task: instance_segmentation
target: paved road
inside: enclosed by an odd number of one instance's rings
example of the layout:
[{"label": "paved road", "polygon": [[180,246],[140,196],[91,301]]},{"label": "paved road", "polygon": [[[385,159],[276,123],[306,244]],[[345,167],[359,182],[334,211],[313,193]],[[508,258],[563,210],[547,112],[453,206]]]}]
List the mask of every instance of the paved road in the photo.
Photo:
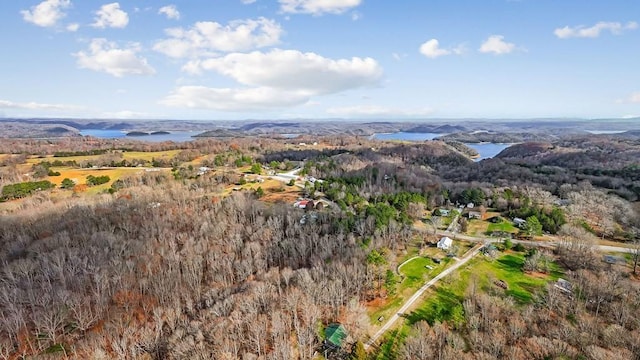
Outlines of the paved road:
[{"label": "paved road", "polygon": [[[458,240],[462,240],[471,242],[486,243],[502,242],[502,239],[493,237],[477,237],[454,233],[447,231],[437,231],[437,234],[441,236],[448,236]],[[558,242],[544,241],[536,241],[512,239],[512,243],[518,243],[529,246],[540,247],[546,247],[553,248],[557,246]],[[603,245],[595,245],[594,248],[599,251],[606,252],[613,252],[632,253],[635,251],[633,248],[613,246]]]},{"label": "paved road", "polygon": [[477,244],[467,255],[426,283],[410,298],[406,301],[404,305],[390,318],[387,321],[371,338],[365,345],[365,349],[367,349],[371,346],[388,330],[389,330],[400,317],[400,315],[405,313],[423,294],[426,290],[435,284],[441,279],[445,277],[463,265],[476,255],[478,254],[482,246]]},{"label": "paved road", "polygon": [[283,173],[279,173],[270,176],[271,178],[287,183],[291,180],[292,180],[296,181],[298,177],[298,172],[303,169],[299,167],[287,172]]}]

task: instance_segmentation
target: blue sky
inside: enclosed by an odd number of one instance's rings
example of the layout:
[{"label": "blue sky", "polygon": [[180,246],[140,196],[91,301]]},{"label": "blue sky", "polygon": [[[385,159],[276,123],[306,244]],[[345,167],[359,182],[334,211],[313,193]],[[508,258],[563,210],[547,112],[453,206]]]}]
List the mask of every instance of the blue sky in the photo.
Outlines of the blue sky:
[{"label": "blue sky", "polygon": [[152,118],[165,119],[206,119],[372,118],[377,119],[584,117],[588,118],[618,118],[640,116],[640,2],[629,0],[198,0],[151,1],[23,0],[0,2],[0,33],[2,48],[0,75],[0,117]]}]

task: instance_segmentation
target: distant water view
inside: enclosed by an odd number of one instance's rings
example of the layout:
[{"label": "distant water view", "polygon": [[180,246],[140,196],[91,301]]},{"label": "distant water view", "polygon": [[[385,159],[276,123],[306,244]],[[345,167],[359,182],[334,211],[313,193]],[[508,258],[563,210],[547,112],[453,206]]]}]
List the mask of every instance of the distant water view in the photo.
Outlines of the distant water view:
[{"label": "distant water view", "polygon": [[502,151],[513,144],[493,143],[464,143],[469,147],[475,150],[479,153],[480,157],[474,160],[479,161],[484,159],[493,158]]},{"label": "distant water view", "polygon": [[139,136],[126,136],[126,133],[119,130],[110,130],[91,129],[81,130],[80,134],[84,136],[90,136],[109,139],[125,138],[129,140],[136,140],[152,142],[161,142],[166,141],[183,142],[195,140],[196,139],[191,137],[198,134],[201,132],[176,131],[169,134],[159,134]]},{"label": "distant water view", "polygon": [[[371,137],[374,139],[385,140],[419,141],[431,140],[446,134],[428,133],[416,133],[399,132],[395,133],[375,134]],[[469,147],[477,151],[480,157],[474,160],[478,161],[494,157],[502,151],[513,144],[493,143],[464,143]]]}]

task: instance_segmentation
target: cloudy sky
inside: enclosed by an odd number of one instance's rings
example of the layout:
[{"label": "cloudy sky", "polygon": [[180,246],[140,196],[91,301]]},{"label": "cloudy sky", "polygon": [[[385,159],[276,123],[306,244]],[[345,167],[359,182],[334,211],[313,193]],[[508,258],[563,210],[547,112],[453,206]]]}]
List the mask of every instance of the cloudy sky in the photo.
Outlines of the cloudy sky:
[{"label": "cloudy sky", "polygon": [[0,56],[0,117],[58,117],[203,119],[372,118],[379,119],[581,117],[590,118],[640,116],[640,1],[632,0],[174,0],[122,0],[118,2],[91,0],[4,0],[0,2],[0,33],[2,49]]}]

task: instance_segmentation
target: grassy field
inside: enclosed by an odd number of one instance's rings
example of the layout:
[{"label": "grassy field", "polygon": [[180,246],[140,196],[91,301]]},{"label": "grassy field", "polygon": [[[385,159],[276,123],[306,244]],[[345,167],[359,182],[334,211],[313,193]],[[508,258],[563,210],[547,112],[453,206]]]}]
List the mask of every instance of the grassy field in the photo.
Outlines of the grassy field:
[{"label": "grassy field", "polygon": [[58,157],[54,157],[51,155],[44,157],[32,157],[26,160],[26,164],[32,165],[47,161],[52,162],[58,160],[62,162],[73,161],[78,162],[90,160],[94,160],[103,155],[92,155],[78,156]]},{"label": "grassy field", "polygon": [[[523,273],[524,253],[508,252],[491,261],[482,256],[477,257],[425,293],[423,302],[412,311],[404,315],[406,320],[401,326],[387,334],[376,354],[375,359],[394,359],[399,346],[410,330],[410,325],[420,321],[426,321],[430,324],[447,321],[460,324],[464,323],[464,314],[463,301],[468,288],[472,281],[476,283],[477,288],[481,291],[512,297],[518,306],[530,303],[535,293],[544,289],[546,283],[557,280],[562,274],[561,270],[554,262],[551,274],[538,274],[530,275]],[[500,288],[494,282],[499,280],[504,281],[508,286],[507,290]]]},{"label": "grassy field", "polygon": [[489,223],[489,224],[486,231],[488,233],[496,232],[497,231],[501,232],[516,233],[520,230],[516,227],[510,222],[506,221],[503,221],[499,223]]},{"label": "grassy field", "polygon": [[[398,269],[399,275],[400,276],[395,295],[391,295],[384,299],[378,299],[369,306],[369,316],[372,324],[378,324],[377,318],[382,317],[387,318],[397,311],[407,299],[413,295],[424,283],[441,273],[453,259],[447,257],[443,258],[441,264],[436,264],[432,259],[433,257],[442,258],[444,253],[439,249],[430,247],[423,250],[422,256],[415,257],[419,250],[410,248],[406,257],[402,260],[407,262]],[[460,246],[460,249],[467,249],[471,247]],[[426,268],[428,266],[434,267],[432,269]],[[408,254],[416,254],[411,256]]]},{"label": "grassy field", "polygon": [[[411,288],[419,288],[424,283],[425,277],[436,270],[436,268],[441,268],[442,266],[434,263],[432,260],[424,257],[417,257],[403,265],[399,270],[401,275],[405,276],[405,278],[401,284],[399,292],[403,292],[404,289]],[[427,266],[433,267],[433,269],[428,269]],[[431,278],[434,276],[428,276]]]},{"label": "grassy field", "polygon": [[[484,258],[475,258],[449,282],[434,287],[428,299],[417,309],[407,316],[410,324],[424,319],[431,324],[436,321],[446,321],[460,315],[455,308],[462,305],[465,293],[472,280],[477,282],[481,290],[486,292],[503,291],[505,296],[510,296],[519,304],[526,304],[531,302],[536,291],[542,290],[547,282],[558,279],[563,273],[557,265],[553,263],[551,274],[546,275],[538,274],[534,276],[523,273],[522,268],[524,261],[524,254],[520,253],[506,253],[491,262]],[[503,290],[497,287],[493,282],[501,280],[508,284],[508,290]]]},{"label": "grassy field", "polygon": [[[371,323],[378,324],[377,318],[382,317],[386,319],[396,312],[408,298],[428,280],[440,274],[447,266],[452,259],[447,258],[440,264],[435,264],[431,259],[421,256],[409,261],[399,269],[400,276],[395,295],[387,297],[386,299],[378,299],[369,309]],[[433,267],[433,269],[426,268],[427,265]]]},{"label": "grassy field", "polygon": [[484,235],[487,231],[487,229],[490,223],[489,222],[475,219],[471,219],[468,223],[468,226],[466,234],[473,236]]},{"label": "grassy field", "polygon": [[137,152],[133,151],[129,152],[123,152],[123,158],[128,161],[135,159],[139,159],[143,160],[150,161],[154,159],[158,160],[160,159],[164,159],[166,160],[174,158],[174,157],[183,150],[166,150],[168,151],[152,152]]},{"label": "grassy field", "polygon": [[[166,160],[171,159],[177,155],[181,150],[166,150],[168,151],[148,152],[139,152],[135,151],[127,152],[122,152],[123,158],[128,161],[135,159],[150,161],[153,159],[164,159]],[[34,157],[27,159],[26,163],[31,165],[40,163],[44,161],[52,162],[58,160],[62,162],[74,161],[78,163],[86,161],[95,160],[105,155],[87,155],[79,156],[57,157],[50,155],[45,157]]]},{"label": "grassy field", "polygon": [[270,179],[263,177],[264,182],[248,182],[243,185],[236,185],[234,184],[226,186],[225,189],[219,196],[227,196],[232,193],[234,189],[239,188],[243,191],[255,191],[258,187],[262,188],[265,194],[261,199],[262,201],[271,203],[284,202],[292,205],[300,196],[300,188],[296,186],[289,186],[281,181]]},{"label": "grassy field", "polygon": [[[63,167],[61,168],[55,168],[56,171],[60,172],[60,176],[53,176],[46,178],[50,181],[58,186],[60,185],[63,179],[68,178],[74,181],[78,185],[86,185],[86,177],[90,175],[96,176],[109,176],[110,180],[108,183],[90,187],[86,187],[86,192],[90,194],[100,193],[110,188],[111,184],[115,181],[126,176],[144,171],[139,168],[123,168],[101,169],[80,169]],[[85,189],[85,186],[79,186],[78,189]]]}]

